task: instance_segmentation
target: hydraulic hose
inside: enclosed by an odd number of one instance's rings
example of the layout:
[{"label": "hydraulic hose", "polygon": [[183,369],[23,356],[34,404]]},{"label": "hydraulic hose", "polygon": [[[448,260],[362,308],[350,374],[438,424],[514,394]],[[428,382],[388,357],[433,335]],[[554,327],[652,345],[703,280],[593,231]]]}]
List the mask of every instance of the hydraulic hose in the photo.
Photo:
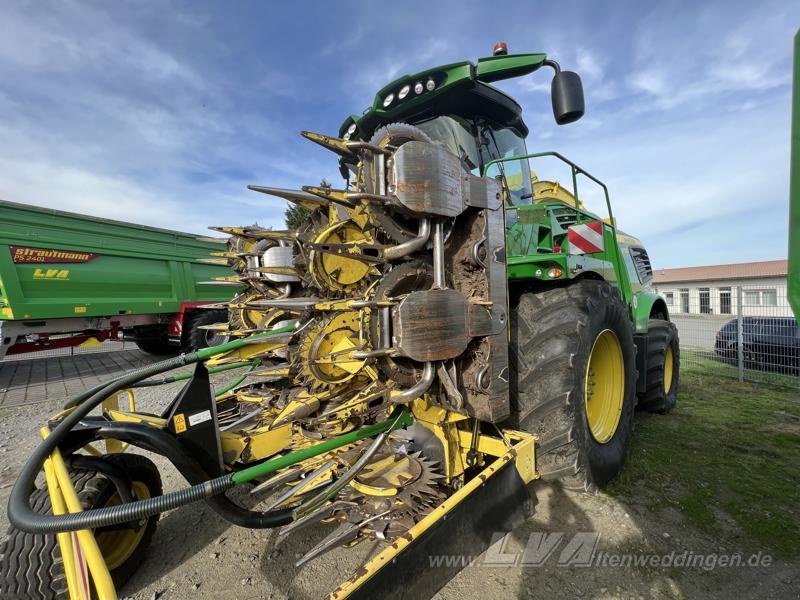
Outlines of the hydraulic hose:
[{"label": "hydraulic hose", "polygon": [[[30,508],[29,499],[34,489],[35,479],[46,459],[72,429],[109,395],[130,386],[138,380],[156,375],[177,367],[207,359],[212,356],[258,342],[267,337],[294,330],[294,325],[156,363],[115,379],[77,405],[52,431],[30,456],[13,487],[8,502],[8,520],[18,529],[32,533],[45,534],[90,529],[134,521],[197,501],[207,499],[220,515],[237,525],[255,528],[278,527],[293,521],[293,512],[289,509],[261,513],[242,508],[221,494],[231,488],[339,447],[409,425],[414,421],[406,409],[397,407],[388,420],[365,427],[301,450],[263,462],[243,470],[196,483],[187,488],[159,496],[114,506],[55,516],[36,513]],[[152,436],[147,442],[154,449],[163,449],[165,441]],[[200,479],[202,470],[196,468],[187,461],[187,472],[194,472],[193,480]],[[134,434],[129,440],[133,443],[137,440]]]},{"label": "hydraulic hose", "polygon": [[[189,483],[193,485],[203,484],[209,477],[199,463],[192,456],[188,455],[177,439],[164,431],[144,424],[124,422],[107,422],[97,430],[96,437],[103,439],[115,439],[164,456],[169,460]],[[206,498],[206,501],[217,514],[232,524],[248,528],[271,528],[285,525],[292,521],[292,510],[275,510],[266,512],[252,511],[241,507],[223,494]]]},{"label": "hydraulic hose", "polygon": [[35,487],[35,480],[45,461],[58,446],[67,433],[110,395],[122,390],[143,379],[157,375],[176,368],[201,361],[216,355],[267,339],[272,336],[293,331],[295,326],[289,326],[175,357],[134,370],[111,381],[104,386],[96,386],[66,404],[75,409],[65,416],[29,457],[11,491],[8,503],[8,516],[11,523],[19,529],[33,533],[52,533],[94,528],[136,520],[209,497],[223,492],[234,485],[232,475],[228,474],[185,489],[148,499],[90,511],[56,516],[39,514],[30,509],[29,498]]},{"label": "hydraulic hose", "polygon": [[[132,385],[131,388],[153,387],[190,379],[194,375],[191,373],[184,373],[155,379],[140,381]],[[249,366],[252,367],[260,365],[260,360],[257,359],[253,361],[242,361],[210,368],[208,370],[208,374],[213,374],[241,368]]]}]

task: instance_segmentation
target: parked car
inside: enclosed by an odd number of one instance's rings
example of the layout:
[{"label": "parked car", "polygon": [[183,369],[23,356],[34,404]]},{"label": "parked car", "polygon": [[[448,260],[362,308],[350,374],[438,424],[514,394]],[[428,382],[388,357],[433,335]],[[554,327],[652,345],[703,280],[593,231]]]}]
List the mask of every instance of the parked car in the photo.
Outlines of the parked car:
[{"label": "parked car", "polygon": [[[800,329],[794,317],[742,317],[742,346],[745,368],[786,371],[800,369]],[[738,356],[738,319],[733,319],[725,324],[716,334],[715,352],[724,359],[736,360]]]}]

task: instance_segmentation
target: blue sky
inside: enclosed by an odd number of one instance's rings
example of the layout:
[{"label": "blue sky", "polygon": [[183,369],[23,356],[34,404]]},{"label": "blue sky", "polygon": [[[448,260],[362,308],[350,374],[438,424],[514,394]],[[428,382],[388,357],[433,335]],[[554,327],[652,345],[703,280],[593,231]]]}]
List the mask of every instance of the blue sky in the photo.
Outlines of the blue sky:
[{"label": "blue sky", "polygon": [[244,189],[250,183],[288,187],[340,180],[334,155],[298,137],[302,128],[334,134],[345,116],[364,109],[381,86],[402,74],[446,63],[489,55],[494,41],[507,40],[512,53],[543,51],[582,76],[587,100],[587,115],[574,125],[555,126],[549,104],[549,70],[499,85],[522,103],[529,128],[528,151],[559,150],[608,183],[620,227],[644,239],[656,267],[670,267],[786,257],[792,36],[800,24],[800,3],[784,2],[387,2],[193,2],[5,2],[0,27],[0,198],[200,233],[209,225],[282,225],[282,203]]}]

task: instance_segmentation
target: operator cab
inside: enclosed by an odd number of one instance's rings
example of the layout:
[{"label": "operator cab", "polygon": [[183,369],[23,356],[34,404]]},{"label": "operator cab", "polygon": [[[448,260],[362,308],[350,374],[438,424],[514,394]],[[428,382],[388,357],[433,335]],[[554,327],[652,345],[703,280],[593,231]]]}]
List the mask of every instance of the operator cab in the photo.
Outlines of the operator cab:
[{"label": "operator cab", "polygon": [[[514,99],[490,84],[505,79],[527,75],[546,65],[556,71],[550,88],[554,117],[557,123],[564,124],[578,120],[584,113],[583,89],[577,73],[561,70],[559,65],[544,54],[527,54],[509,55],[507,45],[502,41],[495,45],[492,56],[479,59],[476,65],[468,61],[440,66],[415,74],[402,76],[378,91],[371,106],[361,115],[354,115],[345,120],[338,133],[342,139],[369,142],[376,131],[385,125],[401,122],[416,126],[433,140],[461,159],[465,168],[475,175],[502,176],[507,190],[506,201],[510,206],[531,204],[535,198],[528,161],[525,140],[529,130],[522,119],[522,108]],[[347,179],[356,166],[342,159],[341,174]]]},{"label": "operator cab", "polygon": [[[527,75],[546,65],[556,71],[550,88],[554,117],[557,123],[564,124],[578,120],[584,113],[583,91],[579,76],[574,72],[562,71],[557,63],[541,53],[509,55],[507,45],[501,42],[495,45],[492,56],[478,59],[477,64],[467,61],[445,65],[396,79],[377,92],[371,106],[361,115],[353,115],[344,121],[338,134],[342,139],[369,142],[374,132],[386,125],[399,122],[411,124],[421,129],[434,141],[443,145],[455,155],[460,157],[469,171],[478,175],[486,175],[486,165],[492,161],[526,155],[525,140],[529,130],[522,119],[522,108],[515,100],[490,84],[505,79]],[[507,200],[511,205],[530,204],[533,198],[530,173],[527,159],[497,163],[496,171],[505,178],[511,197]],[[347,179],[353,167],[344,158],[341,164],[342,175]]]},{"label": "operator cab", "polygon": [[[427,134],[434,142],[443,146],[450,152],[460,158],[466,169],[475,175],[481,175],[487,164],[494,160],[525,156],[527,152],[524,137],[522,133],[510,127],[504,126],[483,116],[464,117],[457,115],[446,115],[413,124]],[[530,167],[527,159],[522,159],[499,163],[497,169],[504,179],[509,193],[507,200],[510,205],[531,204],[533,196]]]}]

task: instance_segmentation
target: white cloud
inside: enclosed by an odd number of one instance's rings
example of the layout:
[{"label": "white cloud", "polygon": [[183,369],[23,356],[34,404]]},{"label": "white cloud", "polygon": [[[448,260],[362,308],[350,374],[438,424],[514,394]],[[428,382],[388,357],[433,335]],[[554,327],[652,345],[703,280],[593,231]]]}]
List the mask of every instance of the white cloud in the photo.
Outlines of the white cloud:
[{"label": "white cloud", "polygon": [[[7,67],[23,69],[29,73],[70,73],[76,70],[101,72],[105,70],[117,71],[132,79],[141,78],[152,82],[175,81],[185,86],[203,88],[204,80],[186,64],[148,40],[136,34],[130,29],[116,22],[104,12],[79,3],[67,2],[47,6],[32,4],[4,6],[3,18],[0,22],[0,63],[5,63]],[[85,35],[75,35],[80,31]]]},{"label": "white cloud", "polygon": [[589,80],[603,80],[605,69],[603,65],[596,54],[585,48],[579,48],[576,53],[576,70],[585,78]]},{"label": "white cloud", "polygon": [[655,69],[647,69],[632,74],[629,78],[630,84],[635,91],[641,91],[656,96],[661,96],[667,93],[668,89],[667,82],[667,76],[664,71]]}]

